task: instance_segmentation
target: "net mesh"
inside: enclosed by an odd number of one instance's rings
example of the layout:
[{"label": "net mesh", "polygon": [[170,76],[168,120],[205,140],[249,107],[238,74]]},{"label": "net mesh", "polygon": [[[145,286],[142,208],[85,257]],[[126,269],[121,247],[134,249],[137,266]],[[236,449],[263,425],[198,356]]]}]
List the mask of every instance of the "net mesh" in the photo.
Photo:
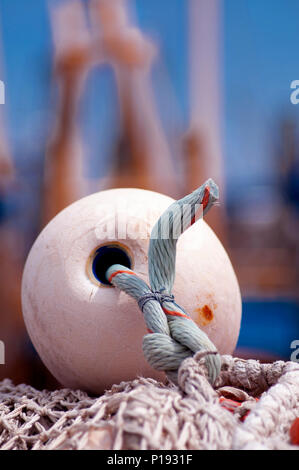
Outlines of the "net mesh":
[{"label": "net mesh", "polygon": [[180,367],[177,386],[170,382],[164,384],[148,378],[140,378],[114,386],[101,397],[92,397],[82,391],[66,389],[51,391],[38,391],[27,385],[14,386],[8,378],[0,383],[0,449],[111,449],[115,450],[130,449],[153,450],[231,449],[299,449],[290,442],[289,431],[292,423],[299,414],[299,363],[278,361],[271,364],[262,364],[254,360],[244,360],[222,355],[222,370],[214,388],[208,384],[204,358],[198,353],[192,358],[186,359]]}]

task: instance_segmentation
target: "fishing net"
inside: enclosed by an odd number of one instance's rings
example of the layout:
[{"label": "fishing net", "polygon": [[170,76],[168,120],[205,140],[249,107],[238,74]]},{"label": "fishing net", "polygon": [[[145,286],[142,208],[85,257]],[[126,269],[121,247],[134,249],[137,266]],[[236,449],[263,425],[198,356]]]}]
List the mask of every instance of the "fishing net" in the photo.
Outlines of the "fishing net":
[{"label": "fishing net", "polygon": [[8,378],[0,383],[0,449],[65,449],[161,450],[228,449],[299,449],[290,441],[290,427],[299,414],[299,363],[278,361],[270,364],[262,364],[254,360],[244,360],[222,355],[222,369],[214,387],[209,384],[205,360],[200,352],[193,357],[185,359],[179,369],[177,386],[169,381],[164,384],[149,378],[140,378],[114,386],[100,397],[92,397],[80,390],[61,389],[54,391],[38,391],[27,385],[14,386]]}]

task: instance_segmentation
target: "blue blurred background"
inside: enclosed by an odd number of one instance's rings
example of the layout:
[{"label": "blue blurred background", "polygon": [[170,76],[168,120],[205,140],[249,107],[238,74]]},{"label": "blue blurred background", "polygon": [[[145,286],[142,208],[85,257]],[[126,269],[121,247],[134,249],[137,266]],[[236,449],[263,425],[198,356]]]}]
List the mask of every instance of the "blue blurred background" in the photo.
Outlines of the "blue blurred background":
[{"label": "blue blurred background", "polygon": [[[299,125],[299,106],[291,103],[291,81],[299,79],[298,29],[299,3],[295,0],[198,0],[199,14],[207,14],[206,26],[189,20],[195,0],[129,0],[127,4],[130,20],[157,49],[148,76],[163,135],[168,144],[176,174],[180,181],[185,181],[180,190],[190,189],[193,183],[188,175],[196,168],[196,157],[204,169],[197,178],[210,171],[209,177],[220,174],[223,188],[222,215],[210,222],[228,250],[240,282],[243,299],[243,318],[237,354],[269,360],[277,358],[289,359],[292,351],[290,343],[299,337],[298,295]],[[51,384],[37,361],[37,373],[46,377],[38,381],[26,357],[32,354],[20,317],[20,306],[17,299],[21,272],[26,255],[41,227],[42,198],[45,170],[45,156],[59,113],[59,76],[54,71],[61,43],[52,40],[56,22],[51,21],[51,12],[64,2],[37,0],[0,0],[0,21],[1,53],[0,78],[5,84],[5,105],[0,105],[3,144],[0,152],[7,155],[11,165],[9,184],[2,176],[0,212],[2,227],[2,266],[1,283],[13,286],[2,288],[0,336],[10,342],[15,360],[9,362],[0,372],[17,380],[29,380],[39,386]],[[103,61],[92,58],[80,97],[77,123],[84,155],[82,175],[85,181],[85,194],[101,189],[111,175],[116,186],[121,168],[115,142],[126,128],[118,105],[119,85],[115,72],[115,52],[105,46],[113,59]],[[201,146],[202,140],[208,147],[209,140],[218,140],[218,157],[210,164]],[[92,19],[89,12],[90,2],[81,1],[88,29],[92,30]],[[200,126],[206,115],[212,130],[206,137]],[[190,77],[194,70],[198,75],[198,95]],[[158,188],[162,192],[172,192],[171,185]],[[204,60],[206,50],[212,59],[207,66]],[[141,179],[139,187],[152,187]],[[20,356],[25,361],[20,369]],[[197,107],[197,97],[202,106]]]}]

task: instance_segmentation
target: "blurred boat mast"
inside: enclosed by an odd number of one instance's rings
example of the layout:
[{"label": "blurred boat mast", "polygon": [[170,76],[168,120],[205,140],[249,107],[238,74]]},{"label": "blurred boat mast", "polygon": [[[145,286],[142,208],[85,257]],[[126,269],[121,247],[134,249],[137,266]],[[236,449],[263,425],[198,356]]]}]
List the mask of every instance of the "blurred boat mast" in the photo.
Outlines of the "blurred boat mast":
[{"label": "blurred boat mast", "polygon": [[77,122],[79,102],[88,71],[92,64],[92,53],[90,45],[90,36],[83,6],[79,0],[65,2],[51,10],[52,27],[55,50],[54,64],[54,76],[58,83],[58,102],[53,129],[48,144],[46,153],[44,177],[44,195],[42,213],[42,224],[46,223],[65,207],[79,198],[83,196],[83,178],[82,174],[83,160],[83,152],[79,129]]},{"label": "blurred boat mast", "polygon": [[191,191],[208,178],[212,177],[219,185],[221,206],[210,212],[206,219],[219,237],[224,241],[225,235],[225,185],[223,173],[223,158],[221,140],[221,51],[220,44],[221,0],[189,0],[189,60],[190,120],[189,129],[184,139],[184,154],[186,169],[186,193]]},{"label": "blurred boat mast", "polygon": [[124,0],[92,0],[91,5],[91,16],[94,22],[94,28],[98,37],[99,50],[103,47],[105,57],[113,66],[117,84],[121,115],[121,135],[118,148],[112,164],[112,170],[109,183],[109,187],[136,187],[164,192],[173,196],[177,195],[177,183],[172,160],[168,146],[157,111],[150,81],[150,68],[156,52],[154,46],[137,28],[130,25],[128,17],[127,4]]}]

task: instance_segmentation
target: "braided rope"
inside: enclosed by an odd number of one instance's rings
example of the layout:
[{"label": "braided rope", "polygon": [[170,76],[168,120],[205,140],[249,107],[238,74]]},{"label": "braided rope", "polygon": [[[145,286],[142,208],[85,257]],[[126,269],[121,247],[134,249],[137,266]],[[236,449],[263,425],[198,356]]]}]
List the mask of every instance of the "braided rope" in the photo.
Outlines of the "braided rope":
[{"label": "braided rope", "polygon": [[218,201],[218,188],[211,178],[207,182],[190,194],[172,204],[162,215],[153,228],[151,234],[148,255],[148,264],[150,287],[133,271],[119,264],[112,265],[106,272],[107,280],[136,300],[143,315],[149,333],[144,336],[142,345],[144,356],[152,367],[158,370],[163,370],[172,381],[177,382],[177,372],[183,360],[194,355],[198,351],[203,350],[210,383],[214,383],[221,369],[221,359],[215,346],[204,332],[198,327],[185,310],[176,303],[172,294],[172,289],[175,277],[176,244],[180,235],[194,223],[199,212],[201,217]]}]

